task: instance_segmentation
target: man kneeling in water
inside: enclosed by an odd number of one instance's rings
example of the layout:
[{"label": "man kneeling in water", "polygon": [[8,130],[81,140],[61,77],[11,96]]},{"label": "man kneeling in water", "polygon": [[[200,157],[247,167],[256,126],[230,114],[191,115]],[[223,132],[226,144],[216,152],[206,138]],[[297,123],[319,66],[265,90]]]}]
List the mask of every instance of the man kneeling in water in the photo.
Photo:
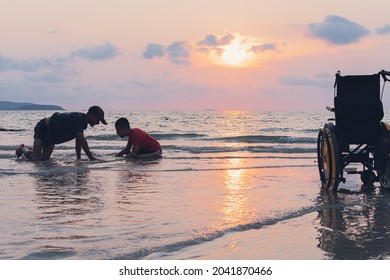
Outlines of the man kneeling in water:
[{"label": "man kneeling in water", "polygon": [[115,126],[117,133],[121,138],[128,137],[128,141],[126,147],[115,156],[118,157],[125,155],[126,158],[162,158],[162,150],[160,145],[158,141],[144,131],[138,128],[130,128],[130,124],[126,118],[121,118],[116,121]]},{"label": "man kneeling in water", "polygon": [[104,118],[104,111],[98,106],[91,106],[87,113],[71,112],[55,113],[51,116],[40,120],[34,128],[34,140],[32,150],[32,156],[28,155],[23,144],[16,151],[17,156],[25,155],[25,158],[33,160],[47,160],[50,158],[56,144],[59,144],[67,142],[76,138],[75,147],[77,159],[81,159],[81,150],[82,148],[90,160],[97,160],[90,151],[88,143],[84,135],[84,131],[89,125],[92,127],[100,123],[107,124]]}]

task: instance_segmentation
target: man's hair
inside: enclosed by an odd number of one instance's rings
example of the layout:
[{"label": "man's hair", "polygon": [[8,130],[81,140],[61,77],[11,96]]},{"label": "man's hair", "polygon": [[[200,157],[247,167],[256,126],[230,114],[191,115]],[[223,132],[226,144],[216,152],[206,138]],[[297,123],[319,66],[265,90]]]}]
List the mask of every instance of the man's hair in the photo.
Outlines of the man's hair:
[{"label": "man's hair", "polygon": [[98,106],[93,106],[91,107],[90,107],[87,113],[88,114],[92,114],[96,116],[100,122],[101,122],[105,125],[107,125],[107,123],[105,119],[104,118],[104,111]]},{"label": "man's hair", "polygon": [[125,118],[121,117],[123,118],[119,118],[115,123],[115,127],[121,128],[125,128],[130,127],[129,121]]}]

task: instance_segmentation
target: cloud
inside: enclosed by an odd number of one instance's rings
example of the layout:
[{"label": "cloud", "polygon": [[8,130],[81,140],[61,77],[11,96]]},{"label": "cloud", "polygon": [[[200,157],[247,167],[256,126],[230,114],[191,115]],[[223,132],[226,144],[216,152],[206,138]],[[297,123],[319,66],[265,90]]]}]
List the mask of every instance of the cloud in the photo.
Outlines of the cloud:
[{"label": "cloud", "polygon": [[62,83],[66,82],[66,80],[63,75],[59,75],[54,73],[43,73],[45,74],[30,76],[26,76],[26,79],[31,82],[38,83],[42,83],[40,82],[47,83]]},{"label": "cloud", "polygon": [[165,57],[172,63],[178,65],[183,65],[187,66],[191,64],[191,58],[197,55],[194,53],[212,55],[209,57],[222,57],[224,53],[229,50],[235,49],[246,52],[252,52],[252,56],[255,56],[260,53],[267,51],[275,51],[277,47],[275,43],[265,43],[255,38],[247,36],[243,36],[238,33],[232,33],[228,32],[222,35],[207,34],[202,40],[196,41],[175,41],[167,46],[157,43],[148,43],[142,54],[143,59],[152,59]]},{"label": "cloud", "polygon": [[153,43],[149,43],[143,53],[143,59],[152,59],[158,57],[162,57],[167,56],[170,62],[177,65],[190,65],[190,52],[191,46],[187,42],[183,41],[177,41],[172,43],[166,47],[164,45],[160,44]]},{"label": "cloud", "polygon": [[56,63],[56,61],[49,58],[41,57],[37,57],[39,58],[32,58],[24,60],[17,61],[13,61],[12,64],[12,69],[24,72],[35,72],[40,70],[41,69],[46,68],[50,68],[55,67]]},{"label": "cloud", "polygon": [[105,43],[105,44],[88,47],[80,48],[75,51],[62,55],[43,57],[45,56],[37,57],[32,57],[24,59],[17,59],[13,58],[0,54],[0,71],[9,71],[32,72],[37,72],[45,69],[48,70],[57,71],[62,69],[67,66],[65,65],[69,62],[75,58],[80,58],[85,59],[91,61],[104,60],[113,58],[119,54],[119,50],[113,45],[109,43]]},{"label": "cloud", "polygon": [[61,66],[62,60],[57,57],[48,58],[46,57],[40,57],[24,59],[19,60],[4,56],[0,54],[0,71],[7,71],[11,70],[25,72],[36,72],[44,68],[57,68]]},{"label": "cloud", "polygon": [[270,50],[276,50],[276,45],[272,43],[265,43],[261,44],[252,46],[250,50],[255,53],[258,53]]},{"label": "cloud", "polygon": [[197,50],[197,51],[207,53],[214,52],[217,54],[221,55],[223,52],[223,48],[220,48],[229,44],[235,39],[234,35],[230,33],[226,33],[226,34],[220,37],[219,39],[217,35],[211,34],[207,35],[203,40],[196,42]]},{"label": "cloud", "polygon": [[25,89],[24,85],[22,83],[10,80],[5,80],[1,79],[0,82],[0,91],[2,94],[2,99],[5,100],[9,99],[11,100],[15,97],[15,93],[24,93]]},{"label": "cloud", "polygon": [[390,25],[386,24],[384,26],[377,29],[376,32],[378,34],[382,35],[390,33]]},{"label": "cloud", "polygon": [[5,71],[10,69],[12,65],[12,59],[8,57],[4,56],[0,54],[0,71]]},{"label": "cloud", "polygon": [[72,52],[71,57],[78,57],[93,61],[111,59],[117,56],[119,53],[118,49],[114,45],[107,42],[107,43],[100,45],[93,46],[81,48],[77,50]]},{"label": "cloud", "polygon": [[210,34],[211,35],[207,35],[203,40],[198,42],[197,45],[202,46],[215,46],[219,45],[218,42],[217,36]]},{"label": "cloud", "polygon": [[340,16],[334,15],[328,15],[323,22],[319,23],[311,23],[309,26],[309,34],[314,37],[316,37],[326,41],[331,44],[338,45],[342,45],[349,44],[357,42],[362,38],[366,36],[370,33],[365,27],[347,19]]},{"label": "cloud", "polygon": [[147,89],[155,89],[159,87],[159,82],[156,80],[151,80],[137,79],[133,79],[124,84],[128,87],[132,88]]},{"label": "cloud", "polygon": [[245,36],[241,36],[239,33],[235,34],[230,33],[226,33],[226,34],[218,38],[217,35],[210,34],[206,36],[203,40],[197,42],[196,45],[201,48],[196,49],[201,52],[205,52],[208,53],[213,52],[218,55],[222,55],[225,50],[227,45],[234,44],[240,49],[244,49],[248,52],[252,52],[258,54],[267,51],[276,51],[276,44],[272,43],[262,43],[258,40],[254,38]]},{"label": "cloud", "polygon": [[219,39],[218,40],[218,36],[211,34],[207,35],[204,39],[198,42],[197,43],[198,46],[213,47],[219,46],[223,46],[229,44],[235,38],[233,34],[229,33],[227,33]]},{"label": "cloud", "polygon": [[170,61],[175,64],[180,65],[187,65],[190,63],[189,59],[190,55],[189,46],[184,42],[175,42],[171,44],[166,48],[166,52]]},{"label": "cloud", "polygon": [[146,49],[143,53],[143,58],[147,59],[151,59],[155,57],[163,57],[165,53],[165,47],[161,44],[149,43],[146,48]]},{"label": "cloud", "polygon": [[278,80],[281,84],[291,86],[307,86],[323,88],[331,88],[333,85],[331,80],[329,79],[323,79],[326,77],[322,74],[321,73],[321,78],[313,79],[308,78],[304,77],[290,76],[280,76]]}]

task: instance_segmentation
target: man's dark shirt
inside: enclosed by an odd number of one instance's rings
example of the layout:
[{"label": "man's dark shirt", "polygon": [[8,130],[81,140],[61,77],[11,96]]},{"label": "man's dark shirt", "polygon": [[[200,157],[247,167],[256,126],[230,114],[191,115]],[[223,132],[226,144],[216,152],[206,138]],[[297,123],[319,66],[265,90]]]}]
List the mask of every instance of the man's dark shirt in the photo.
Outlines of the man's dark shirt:
[{"label": "man's dark shirt", "polygon": [[82,113],[74,112],[69,112],[65,113],[54,113],[50,120],[46,142],[48,144],[58,144],[63,143],[76,138],[77,133],[82,133],[87,127],[86,114]]}]

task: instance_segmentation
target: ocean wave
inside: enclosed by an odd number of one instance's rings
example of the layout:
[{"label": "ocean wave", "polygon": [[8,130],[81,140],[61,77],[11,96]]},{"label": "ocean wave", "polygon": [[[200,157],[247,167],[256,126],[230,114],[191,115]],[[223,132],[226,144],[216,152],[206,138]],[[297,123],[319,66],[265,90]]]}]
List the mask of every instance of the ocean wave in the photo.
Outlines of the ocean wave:
[{"label": "ocean wave", "polygon": [[[186,139],[195,139],[207,137],[207,135],[205,134],[193,133],[150,133],[151,136],[158,140],[165,140]],[[100,134],[102,135],[86,136],[87,141],[88,140],[98,140],[113,141],[117,140],[118,141],[124,141],[118,135],[114,134]]]},{"label": "ocean wave", "polygon": [[12,151],[14,152],[20,145],[20,144],[16,145],[0,145],[0,152],[7,152]]},{"label": "ocean wave", "polygon": [[220,155],[208,156],[190,156],[192,157],[184,156],[165,156],[163,157],[167,159],[178,160],[199,160],[203,159],[204,160],[225,159],[317,159],[317,156],[313,155],[304,155],[306,156],[298,155],[287,156],[276,154],[274,155],[252,155],[248,156],[238,155],[226,155],[218,156]]},{"label": "ocean wave", "polygon": [[204,140],[215,141],[227,142],[240,143],[316,143],[317,139],[312,137],[306,137],[284,136],[262,135],[247,135],[243,136],[222,137],[214,138],[208,138]]},{"label": "ocean wave", "polygon": [[[159,172],[195,172],[216,171],[238,170],[266,169],[270,169],[287,168],[310,168],[316,165],[312,164],[291,164],[289,165],[270,165],[256,166],[232,167],[210,168],[195,168],[191,167],[185,168],[160,169],[150,170],[146,170],[144,169],[139,171],[146,172],[154,172],[152,173]],[[120,170],[116,170],[114,171],[118,171]]]},{"label": "ocean wave", "polygon": [[[89,146],[91,150],[96,151],[101,150],[105,151],[106,150],[119,150],[123,149],[125,145],[102,145],[90,144]],[[74,142],[70,142],[66,144],[61,144],[55,145],[55,150],[75,150]],[[19,143],[18,145],[0,145],[0,155],[2,151],[7,153],[11,151],[13,152],[19,147]],[[27,146],[28,149],[31,146]]]},{"label": "ocean wave", "polygon": [[314,134],[317,135],[319,131],[320,128],[316,128],[314,129],[303,129],[299,131],[301,132],[310,134]]},{"label": "ocean wave", "polygon": [[316,153],[316,147],[308,147],[286,146],[240,146],[236,147],[218,146],[188,146],[168,145],[163,146],[163,150],[183,151],[195,154],[212,153],[222,153],[241,152],[264,153],[284,153],[288,154],[307,153]]},{"label": "ocean wave", "polygon": [[208,136],[209,135],[204,134],[194,133],[169,133],[165,134],[161,133],[162,134],[156,133],[151,133],[151,136],[158,140],[165,140],[184,139],[193,139],[204,138]]},{"label": "ocean wave", "polygon": [[314,205],[314,206],[302,208],[294,211],[288,212],[283,214],[278,217],[269,218],[261,221],[257,221],[250,223],[244,224],[222,230],[204,234],[187,240],[179,241],[178,242],[154,247],[146,248],[127,254],[118,255],[112,259],[145,259],[157,257],[158,259],[158,254],[165,253],[176,252],[191,246],[199,245],[215,240],[224,236],[229,233],[236,232],[242,232],[252,230],[258,230],[270,226],[274,225],[278,223],[301,217],[308,214],[320,211],[322,209],[319,205]]},{"label": "ocean wave", "polygon": [[0,132],[17,132],[26,131],[26,129],[14,129],[0,128]]},{"label": "ocean wave", "polygon": [[109,141],[120,141],[124,140],[117,135],[115,134],[103,134],[99,135],[88,135],[84,137],[88,140],[92,140]]},{"label": "ocean wave", "polygon": [[[227,153],[248,152],[256,155],[264,153],[271,154],[286,154],[287,157],[290,154],[307,154],[316,153],[316,147],[308,145],[290,145],[287,144],[283,145],[276,145],[272,146],[260,145],[249,146],[245,145],[241,146],[197,146],[175,145],[162,145],[163,152],[166,151],[178,153],[179,158],[182,152],[194,154],[216,154]],[[99,154],[99,150],[103,153],[112,152],[117,152],[123,149],[124,145],[99,145],[94,143],[90,145],[91,152],[92,151]],[[7,158],[11,155],[14,156],[14,153],[18,145],[0,145],[0,158]],[[74,145],[56,145],[55,150],[58,151],[74,151]]]},{"label": "ocean wave", "polygon": [[[306,137],[283,135],[245,135],[237,136],[215,137],[210,137],[206,134],[196,133],[150,133],[151,136],[158,140],[168,140],[185,139],[197,141],[212,141],[216,142],[237,143],[309,143],[311,144],[316,143],[316,137]],[[114,134],[102,134],[100,135],[85,136],[87,140],[119,141],[123,141],[123,139]]]},{"label": "ocean wave", "polygon": [[[96,171],[117,172],[128,171],[129,165],[118,165],[118,161],[122,159],[115,158],[111,160],[105,160],[93,162],[87,161],[76,162],[74,159],[61,159],[57,158],[48,161],[40,162],[36,162],[22,169],[13,169],[9,170],[5,169],[0,169],[0,177],[24,175],[43,176],[59,176],[80,173],[84,173],[90,171]],[[193,167],[193,164],[188,163],[188,167],[182,167],[178,168],[174,166],[166,168],[155,168],[157,161],[137,161],[136,159],[128,161],[132,162],[132,171],[142,173],[154,173],[177,172],[204,172],[217,171],[238,170],[271,169],[296,168],[312,168],[315,164],[284,164],[282,163],[274,165],[257,165],[233,167],[215,167],[211,168],[203,167]],[[21,158],[16,160],[22,162]],[[149,166],[151,168],[145,168],[145,166]],[[30,161],[25,161],[30,163]]]}]

